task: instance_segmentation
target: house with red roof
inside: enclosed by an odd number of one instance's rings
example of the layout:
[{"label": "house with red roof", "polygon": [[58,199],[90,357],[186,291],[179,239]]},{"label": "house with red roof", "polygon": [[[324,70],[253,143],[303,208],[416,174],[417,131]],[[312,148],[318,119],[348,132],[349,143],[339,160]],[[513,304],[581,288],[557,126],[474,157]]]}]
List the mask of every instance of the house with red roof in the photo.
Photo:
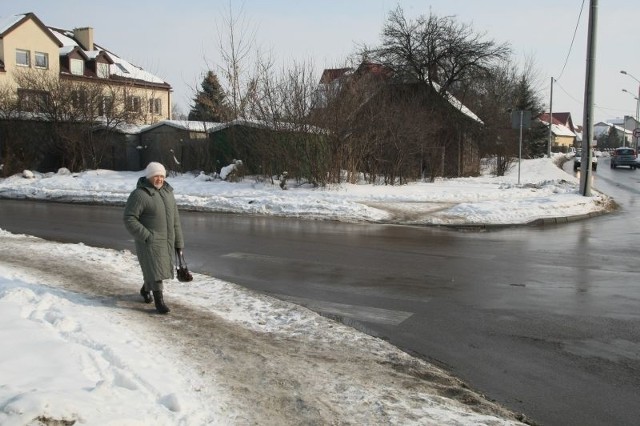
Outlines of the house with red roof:
[{"label": "house with red roof", "polygon": [[[435,87],[396,77],[391,69],[384,65],[364,60],[357,68],[347,68],[325,69],[321,76],[317,91],[317,110],[331,108],[331,103],[350,96],[358,100],[351,108],[338,114],[344,119],[344,125],[351,128],[343,128],[339,130],[353,138],[377,138],[372,133],[374,128],[379,127],[379,135],[385,134],[382,139],[388,140],[389,132],[374,123],[364,124],[375,115],[382,122],[395,119],[389,116],[385,117],[380,112],[385,111],[390,114],[397,114],[398,110],[394,110],[393,104],[401,109],[416,108],[418,110],[404,111],[409,115],[403,117],[402,122],[414,127],[412,131],[407,130],[411,143],[421,147],[411,160],[422,168],[422,175],[428,174],[432,178],[436,176],[467,176],[479,173],[480,164],[478,142],[476,136],[483,124],[482,120],[461,102],[448,92],[441,93],[438,85],[434,83]],[[391,162],[389,158],[378,157],[370,161]]]},{"label": "house with red roof", "polygon": [[546,113],[541,114],[538,118],[539,122],[548,127],[551,121],[552,145],[552,150],[566,150],[575,146],[578,137],[579,129],[574,126],[573,121],[569,112],[553,112],[552,114]]}]

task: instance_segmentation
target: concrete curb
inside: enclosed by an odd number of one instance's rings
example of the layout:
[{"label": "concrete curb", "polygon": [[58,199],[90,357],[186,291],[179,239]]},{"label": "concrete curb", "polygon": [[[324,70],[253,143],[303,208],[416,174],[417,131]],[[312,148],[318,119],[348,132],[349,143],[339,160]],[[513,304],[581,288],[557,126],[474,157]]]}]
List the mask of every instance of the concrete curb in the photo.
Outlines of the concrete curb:
[{"label": "concrete curb", "polygon": [[511,228],[534,227],[538,227],[560,225],[567,224],[593,218],[610,213],[612,211],[601,211],[597,212],[592,212],[584,214],[569,216],[545,218],[536,219],[526,223],[500,224],[427,224],[422,226],[429,226],[455,229],[461,231],[477,231],[475,232],[497,230]]}]

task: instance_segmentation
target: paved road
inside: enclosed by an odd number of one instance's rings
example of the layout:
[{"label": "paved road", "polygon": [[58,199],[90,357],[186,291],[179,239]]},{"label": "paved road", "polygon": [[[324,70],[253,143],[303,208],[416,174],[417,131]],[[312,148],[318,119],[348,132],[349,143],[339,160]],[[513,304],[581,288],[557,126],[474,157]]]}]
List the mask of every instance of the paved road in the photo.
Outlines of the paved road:
[{"label": "paved road", "polygon": [[[296,302],[343,321],[449,369],[486,395],[544,425],[635,425],[640,417],[640,293],[635,204],[640,186],[640,172],[608,169],[608,161],[602,159],[594,178],[594,186],[616,197],[623,207],[619,212],[590,220],[542,228],[513,228],[490,232],[457,232],[436,228],[346,224],[198,213],[183,213],[190,265],[197,270]],[[132,248],[120,222],[121,209],[5,201],[0,201],[0,227],[12,231],[29,233],[63,241],[82,241],[88,244],[116,248]]]}]

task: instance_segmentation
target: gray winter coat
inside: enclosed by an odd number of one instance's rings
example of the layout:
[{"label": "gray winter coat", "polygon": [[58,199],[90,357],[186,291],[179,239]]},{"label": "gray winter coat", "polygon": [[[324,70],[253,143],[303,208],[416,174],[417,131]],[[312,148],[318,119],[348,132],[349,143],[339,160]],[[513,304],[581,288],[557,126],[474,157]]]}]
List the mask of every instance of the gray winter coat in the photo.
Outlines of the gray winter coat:
[{"label": "gray winter coat", "polygon": [[166,182],[158,191],[147,178],[141,177],[137,183],[137,187],[130,195],[126,203],[124,214],[124,225],[135,241],[136,253],[143,273],[144,281],[148,283],[174,278],[173,257],[176,248],[184,248],[183,236],[178,211],[173,192],[173,188]]}]

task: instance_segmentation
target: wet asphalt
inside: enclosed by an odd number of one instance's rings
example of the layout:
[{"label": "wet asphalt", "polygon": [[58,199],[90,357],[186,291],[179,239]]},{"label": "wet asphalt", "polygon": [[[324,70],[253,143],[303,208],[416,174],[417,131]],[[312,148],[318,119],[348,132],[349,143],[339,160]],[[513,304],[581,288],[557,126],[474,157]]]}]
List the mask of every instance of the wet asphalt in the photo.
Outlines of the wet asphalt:
[{"label": "wet asphalt", "polygon": [[[388,341],[408,352],[442,366],[491,399],[525,415],[531,422],[548,425],[636,425],[640,416],[640,295],[637,203],[640,190],[640,171],[608,168],[608,159],[600,159],[599,168],[593,175],[593,187],[614,197],[620,208],[611,214],[565,224],[462,231],[444,228],[354,224],[188,212],[181,214],[187,242],[186,255],[192,269],[306,306],[318,312]],[[0,200],[0,228],[65,242],[78,242],[101,247],[133,250],[133,244],[121,224],[121,207],[111,207]]]}]

